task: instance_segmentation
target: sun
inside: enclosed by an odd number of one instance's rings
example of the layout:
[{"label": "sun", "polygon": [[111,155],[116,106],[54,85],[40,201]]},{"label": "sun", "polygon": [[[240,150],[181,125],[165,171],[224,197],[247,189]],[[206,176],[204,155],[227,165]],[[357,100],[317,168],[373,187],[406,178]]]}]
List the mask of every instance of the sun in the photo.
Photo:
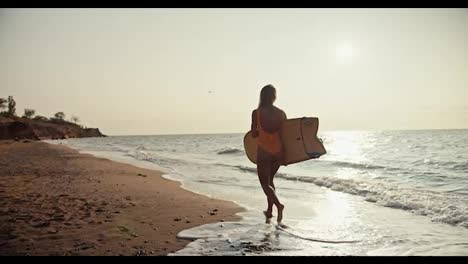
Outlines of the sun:
[{"label": "sun", "polygon": [[354,54],[353,47],[348,44],[342,44],[336,48],[336,56],[341,60],[351,60]]}]

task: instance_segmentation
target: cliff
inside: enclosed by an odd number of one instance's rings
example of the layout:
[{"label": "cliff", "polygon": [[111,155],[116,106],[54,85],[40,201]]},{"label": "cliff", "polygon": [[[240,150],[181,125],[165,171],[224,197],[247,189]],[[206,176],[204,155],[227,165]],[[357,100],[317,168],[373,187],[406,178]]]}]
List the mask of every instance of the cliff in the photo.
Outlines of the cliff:
[{"label": "cliff", "polygon": [[37,140],[44,139],[61,139],[70,138],[93,137],[106,137],[99,130],[98,128],[83,128],[78,125],[66,121],[58,120],[39,121],[16,117],[10,118],[0,117],[0,139],[33,139]]}]

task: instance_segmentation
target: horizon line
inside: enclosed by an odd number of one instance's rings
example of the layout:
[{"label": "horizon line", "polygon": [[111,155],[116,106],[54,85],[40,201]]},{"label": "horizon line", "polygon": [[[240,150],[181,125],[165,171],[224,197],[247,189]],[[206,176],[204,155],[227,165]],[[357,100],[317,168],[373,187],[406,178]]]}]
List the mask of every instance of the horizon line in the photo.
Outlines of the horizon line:
[{"label": "horizon line", "polygon": [[[332,129],[322,130],[322,132],[330,132],[349,131],[347,132],[371,131],[375,132],[382,131],[416,131],[439,130],[468,130],[468,127],[464,128],[438,128],[404,129]],[[106,134],[106,136],[157,136],[190,135],[218,135],[241,134],[245,134],[248,132],[224,132],[222,133],[177,133],[169,134],[165,133],[161,134]]]}]

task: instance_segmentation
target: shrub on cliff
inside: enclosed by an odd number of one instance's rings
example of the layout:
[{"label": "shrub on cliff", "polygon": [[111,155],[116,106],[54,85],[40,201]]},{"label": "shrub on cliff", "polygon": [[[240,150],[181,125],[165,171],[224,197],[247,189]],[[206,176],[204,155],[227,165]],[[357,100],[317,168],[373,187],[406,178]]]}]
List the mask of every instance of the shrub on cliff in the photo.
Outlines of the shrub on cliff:
[{"label": "shrub on cliff", "polygon": [[31,119],[35,114],[35,110],[31,109],[24,109],[24,113],[23,118],[26,118]]},{"label": "shrub on cliff", "polygon": [[7,108],[6,107],[7,100],[3,98],[0,98],[0,110]]},{"label": "shrub on cliff", "polygon": [[48,121],[48,118],[43,116],[38,115],[34,117],[33,120],[38,121]]},{"label": "shrub on cliff", "polygon": [[77,124],[81,121],[80,120],[77,116],[73,116],[72,115],[71,120],[73,123]]},{"label": "shrub on cliff", "polygon": [[65,118],[65,114],[62,112],[57,112],[54,116],[54,118],[60,120],[64,120]]}]

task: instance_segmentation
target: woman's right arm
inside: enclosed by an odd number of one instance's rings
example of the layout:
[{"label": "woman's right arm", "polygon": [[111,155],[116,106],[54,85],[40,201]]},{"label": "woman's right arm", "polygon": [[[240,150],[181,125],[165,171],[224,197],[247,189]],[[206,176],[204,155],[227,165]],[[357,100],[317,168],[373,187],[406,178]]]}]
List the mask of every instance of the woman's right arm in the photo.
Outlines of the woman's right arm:
[{"label": "woman's right arm", "polygon": [[283,122],[286,120],[287,120],[287,116],[285,112],[284,111],[280,111],[282,112]]},{"label": "woman's right arm", "polygon": [[[285,148],[283,144],[283,139],[282,141],[281,139],[282,145],[282,151],[280,159],[281,160],[280,164],[283,165],[288,166],[285,164],[284,157],[284,150]],[[287,117],[284,111],[281,110],[282,118],[282,123],[287,120]],[[283,126],[281,125],[279,132],[280,138],[282,139],[283,137],[283,133],[282,128]]]}]

